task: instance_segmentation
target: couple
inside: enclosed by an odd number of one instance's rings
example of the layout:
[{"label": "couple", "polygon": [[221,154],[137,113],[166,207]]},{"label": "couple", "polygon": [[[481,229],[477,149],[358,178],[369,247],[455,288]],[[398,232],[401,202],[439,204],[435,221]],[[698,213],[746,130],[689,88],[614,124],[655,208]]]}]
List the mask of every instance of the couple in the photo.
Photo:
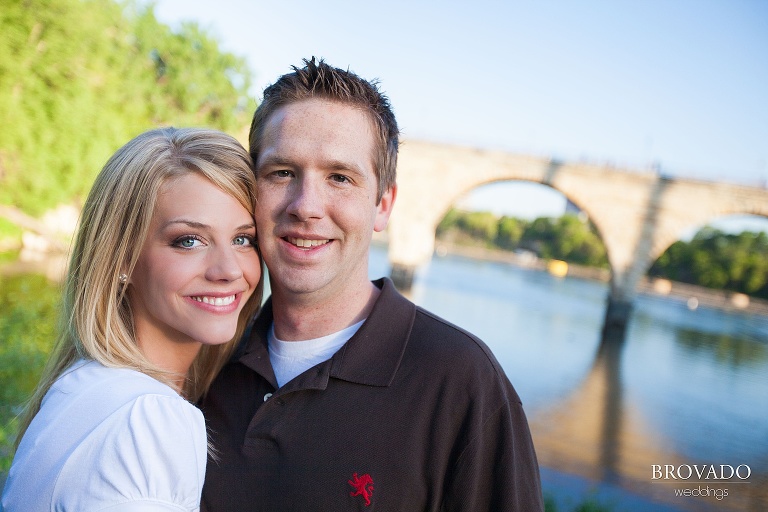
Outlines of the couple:
[{"label": "couple", "polygon": [[[266,89],[250,128],[250,157],[233,138],[207,129],[162,129],[142,134],[119,150],[103,168],[85,205],[65,288],[63,333],[22,423],[22,435],[2,499],[3,510],[84,510],[331,511],[543,510],[538,467],[521,401],[490,351],[479,339],[416,306],[396,292],[390,280],[368,281],[368,253],[373,231],[384,231],[396,197],[395,173],[399,133],[392,109],[376,85],[313,58]],[[271,296],[257,314],[262,296],[262,256],[269,271]]]}]

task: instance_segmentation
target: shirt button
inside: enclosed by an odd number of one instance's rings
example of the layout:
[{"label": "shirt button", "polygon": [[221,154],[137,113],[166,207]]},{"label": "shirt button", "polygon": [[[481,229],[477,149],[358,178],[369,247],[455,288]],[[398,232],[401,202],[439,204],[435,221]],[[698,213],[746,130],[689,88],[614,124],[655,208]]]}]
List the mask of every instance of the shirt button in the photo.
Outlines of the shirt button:
[{"label": "shirt button", "polygon": [[271,397],[272,397],[272,393],[266,393],[263,398],[264,403],[265,402]]}]

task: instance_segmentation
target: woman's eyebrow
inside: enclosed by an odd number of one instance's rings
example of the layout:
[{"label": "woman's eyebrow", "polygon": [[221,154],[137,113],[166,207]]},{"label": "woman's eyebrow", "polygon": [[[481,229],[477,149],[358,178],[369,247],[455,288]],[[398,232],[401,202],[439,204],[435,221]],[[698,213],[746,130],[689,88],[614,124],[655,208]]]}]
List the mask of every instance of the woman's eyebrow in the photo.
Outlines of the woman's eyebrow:
[{"label": "woman's eyebrow", "polygon": [[183,224],[193,228],[201,229],[210,228],[210,226],[206,224],[190,220],[184,219],[172,219],[163,224],[163,228],[170,226],[174,224]]},{"label": "woman's eyebrow", "polygon": [[[185,219],[172,219],[164,224],[163,228],[176,224],[182,224],[192,228],[199,229],[210,229],[212,226],[202,223]],[[251,229],[255,229],[255,223],[246,223],[235,228],[235,231],[239,231]]]}]

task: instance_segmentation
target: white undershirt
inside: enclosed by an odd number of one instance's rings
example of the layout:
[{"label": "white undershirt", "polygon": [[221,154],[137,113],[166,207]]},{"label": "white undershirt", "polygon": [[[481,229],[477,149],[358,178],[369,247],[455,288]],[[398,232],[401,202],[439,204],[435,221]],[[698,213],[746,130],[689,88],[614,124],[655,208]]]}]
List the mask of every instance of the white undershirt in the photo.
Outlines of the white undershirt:
[{"label": "white undershirt", "polygon": [[274,323],[270,328],[268,335],[268,344],[270,359],[276,378],[278,387],[282,387],[286,383],[310,368],[331,358],[358,330],[365,320],[363,320],[342,330],[319,338],[301,341],[284,341],[276,338],[274,331]]}]

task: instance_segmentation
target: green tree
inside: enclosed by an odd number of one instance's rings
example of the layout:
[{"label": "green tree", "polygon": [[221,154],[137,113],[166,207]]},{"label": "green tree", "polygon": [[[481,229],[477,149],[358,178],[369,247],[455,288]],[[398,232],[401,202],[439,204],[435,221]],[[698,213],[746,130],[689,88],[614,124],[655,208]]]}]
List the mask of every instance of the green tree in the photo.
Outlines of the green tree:
[{"label": "green tree", "polygon": [[499,219],[496,239],[495,244],[502,249],[509,250],[513,250],[517,248],[524,232],[528,224],[523,220],[505,216],[503,216]]},{"label": "green tree", "polygon": [[579,219],[576,215],[566,214],[558,218],[538,218],[531,223],[521,237],[520,245],[535,252],[545,259],[558,259],[577,264],[602,267],[608,267],[607,258],[604,246],[592,225]]},{"label": "green tree", "polygon": [[768,235],[764,233],[743,232],[738,234],[725,233],[709,227],[704,227],[688,242],[678,241],[669,247],[654,264],[649,271],[650,275],[713,288],[730,290],[768,299]]},{"label": "green tree", "polygon": [[520,240],[520,246],[536,253],[542,258],[547,259],[555,258],[553,248],[555,240],[555,220],[551,218],[540,217],[534,220],[525,230]]},{"label": "green tree", "polygon": [[36,215],[60,203],[81,202],[94,177],[111,153],[139,132],[161,125],[201,125],[214,127],[237,135],[246,124],[255,104],[248,94],[251,77],[243,59],[220,51],[217,42],[193,24],[184,25],[177,34],[156,20],[151,6],[105,0],[8,0],[0,11],[0,125],[0,203],[16,205],[28,213]]},{"label": "green tree", "polygon": [[446,214],[438,225],[436,229],[436,235],[439,237],[443,235],[448,232],[457,228],[458,219],[463,215],[456,208],[451,208]]},{"label": "green tree", "polygon": [[535,252],[543,259],[560,259],[577,264],[602,267],[608,267],[606,251],[602,242],[591,223],[584,222],[574,215],[568,214],[558,218],[539,218],[531,222],[504,216],[499,218],[489,212],[467,212],[451,209],[438,226],[436,232],[437,238],[459,243],[480,245],[505,250],[524,248]]},{"label": "green tree", "polygon": [[458,226],[475,239],[481,241],[486,245],[492,243],[496,238],[498,230],[498,219],[490,212],[467,212],[458,220]]},{"label": "green tree", "polygon": [[60,299],[59,286],[53,285],[40,275],[18,275],[16,276],[0,276],[0,473],[7,472],[12,458],[12,448],[16,434],[16,417],[20,412],[24,402],[28,399],[36,385],[53,344]]},{"label": "green tree", "polygon": [[566,214],[557,219],[555,226],[556,238],[554,251],[557,258],[576,264],[601,267],[607,267],[607,257],[604,246],[592,225],[579,219],[576,215]]}]

